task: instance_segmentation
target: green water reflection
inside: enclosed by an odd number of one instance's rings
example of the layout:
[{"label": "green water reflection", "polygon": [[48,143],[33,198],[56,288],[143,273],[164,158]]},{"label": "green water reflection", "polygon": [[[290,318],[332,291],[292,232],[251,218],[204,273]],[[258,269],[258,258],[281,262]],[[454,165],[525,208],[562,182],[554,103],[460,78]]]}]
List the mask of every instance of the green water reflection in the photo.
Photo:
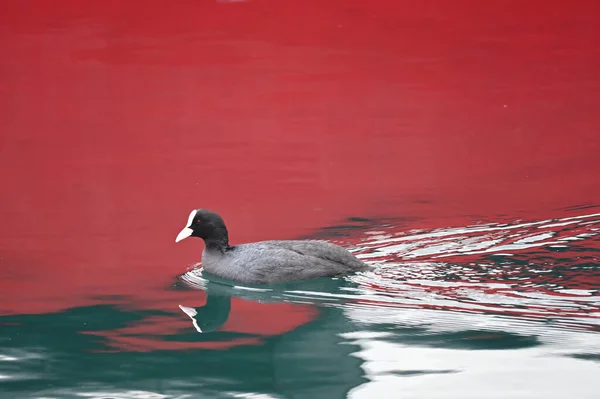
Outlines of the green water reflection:
[{"label": "green water reflection", "polygon": [[[446,378],[466,373],[469,380],[479,373],[484,378],[516,376],[523,370],[546,363],[548,376],[556,371],[555,362],[564,378],[586,377],[598,369],[596,356],[588,353],[556,353],[557,348],[541,342],[534,328],[527,334],[486,328],[481,329],[457,319],[452,322],[459,328],[445,331],[427,327],[427,311],[404,309],[388,309],[386,314],[406,315],[412,312],[423,312],[421,326],[398,322],[393,317],[361,320],[351,313],[361,306],[314,300],[310,306],[317,310],[314,318],[288,332],[274,335],[224,331],[219,331],[231,316],[234,289],[210,282],[204,286],[209,300],[201,307],[186,307],[188,314],[151,310],[133,310],[122,302],[70,309],[60,313],[2,317],[2,357],[0,363],[2,398],[69,398],[82,397],[105,398],[204,398],[247,397],[324,398],[366,397],[380,391],[384,397],[396,397],[395,388],[373,388],[393,379],[425,384],[433,378]],[[180,349],[140,349],[133,345],[116,350],[108,337],[99,335],[97,331],[117,331],[150,319],[161,320],[161,316],[187,321],[176,333],[165,335],[131,331],[128,338],[149,338],[182,344]],[[268,304],[281,301],[280,293],[248,291],[239,296],[268,312]],[[332,292],[342,292],[352,286],[344,280],[328,280],[313,284],[308,288],[325,287]],[[249,343],[230,347],[185,348],[186,343],[226,343],[249,338]],[[526,385],[533,389],[542,384],[535,376]],[[581,385],[581,397],[590,397],[592,389]],[[202,292],[190,290],[190,301]],[[496,360],[510,367],[494,366]],[[475,368],[476,364],[488,364],[482,369]],[[366,309],[372,316],[376,311]]]}]

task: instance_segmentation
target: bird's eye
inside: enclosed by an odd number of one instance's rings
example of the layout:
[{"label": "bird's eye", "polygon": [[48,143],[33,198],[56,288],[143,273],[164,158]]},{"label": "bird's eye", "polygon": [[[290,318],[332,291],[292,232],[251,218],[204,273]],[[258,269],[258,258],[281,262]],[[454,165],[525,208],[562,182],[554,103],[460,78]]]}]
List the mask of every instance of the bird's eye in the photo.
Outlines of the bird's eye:
[{"label": "bird's eye", "polygon": [[196,224],[200,225],[198,224],[201,224],[201,222],[202,221],[198,220],[197,219]]}]

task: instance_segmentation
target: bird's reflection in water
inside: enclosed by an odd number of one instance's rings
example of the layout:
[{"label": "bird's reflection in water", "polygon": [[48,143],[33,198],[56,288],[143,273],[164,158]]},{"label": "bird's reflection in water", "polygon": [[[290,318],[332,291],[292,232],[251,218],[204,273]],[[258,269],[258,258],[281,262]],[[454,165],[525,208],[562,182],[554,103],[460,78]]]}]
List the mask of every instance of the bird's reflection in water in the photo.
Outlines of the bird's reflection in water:
[{"label": "bird's reflection in water", "polygon": [[[356,327],[345,315],[342,308],[335,306],[320,306],[338,300],[304,298],[296,302],[318,306],[318,316],[313,320],[296,328],[292,331],[272,338],[265,343],[264,350],[269,351],[272,375],[275,390],[286,397],[295,398],[325,397],[330,398],[346,398],[350,390],[368,381],[361,367],[363,360],[352,355],[362,348],[344,338],[345,334],[355,331]],[[203,334],[214,332],[226,323],[232,311],[231,302],[232,297],[250,301],[261,307],[268,303],[290,302],[289,293],[293,291],[331,293],[340,292],[353,286],[352,282],[346,279],[321,279],[263,287],[249,287],[233,286],[230,282],[213,277],[196,270],[191,274],[180,276],[180,281],[186,285],[204,291],[207,296],[205,305],[200,307],[180,305],[180,309],[191,319],[196,331]]]},{"label": "bird's reflection in water", "polygon": [[195,307],[185,306],[180,304],[179,307],[192,321],[194,328],[200,333],[208,333],[216,330],[228,321],[231,310],[231,299],[234,287],[228,286],[224,280],[210,280],[203,277],[201,271],[193,275],[193,281],[188,273],[179,277],[180,281],[187,286],[204,291],[206,295],[206,301],[204,305],[200,307]]},{"label": "bird's reflection in water", "polygon": [[200,307],[194,307],[182,304],[178,306],[191,319],[195,329],[200,333],[207,333],[217,330],[228,320],[231,309],[231,297],[253,302],[257,305],[269,303],[280,303],[314,305],[323,311],[322,305],[333,304],[342,304],[346,297],[344,293],[348,290],[356,289],[357,284],[346,278],[326,278],[295,282],[256,286],[248,285],[236,285],[237,283],[211,275],[199,269],[195,269],[178,277],[178,285],[182,288],[191,288],[202,291],[206,294],[206,303]]}]

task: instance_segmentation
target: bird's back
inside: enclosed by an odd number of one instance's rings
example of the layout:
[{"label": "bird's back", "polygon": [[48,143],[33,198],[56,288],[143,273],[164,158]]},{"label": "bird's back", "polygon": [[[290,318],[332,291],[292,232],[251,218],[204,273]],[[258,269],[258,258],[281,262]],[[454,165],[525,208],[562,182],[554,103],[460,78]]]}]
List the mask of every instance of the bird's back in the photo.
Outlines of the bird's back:
[{"label": "bird's back", "polygon": [[206,271],[220,277],[251,283],[270,283],[308,279],[333,276],[370,269],[370,267],[343,248],[326,241],[314,240],[279,240],[277,241],[267,241],[237,245],[224,252],[219,251],[205,250],[203,256],[203,264]]}]

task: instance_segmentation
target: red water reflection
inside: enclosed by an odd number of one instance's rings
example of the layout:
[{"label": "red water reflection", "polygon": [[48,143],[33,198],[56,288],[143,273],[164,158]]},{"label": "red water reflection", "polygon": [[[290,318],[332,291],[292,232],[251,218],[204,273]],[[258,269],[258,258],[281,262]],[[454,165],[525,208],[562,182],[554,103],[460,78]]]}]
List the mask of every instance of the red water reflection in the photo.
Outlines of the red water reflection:
[{"label": "red water reflection", "polygon": [[538,218],[557,215],[555,209],[594,202],[600,197],[599,115],[600,52],[595,37],[600,37],[600,4],[596,1],[390,1],[291,1],[257,0],[226,4],[212,1],[82,2],[69,1],[7,0],[0,17],[0,152],[0,173],[3,189],[0,205],[1,314],[49,312],[98,302],[98,295],[123,295],[169,303],[177,301],[161,288],[200,256],[201,244],[192,240],[175,246],[174,237],[193,206],[219,210],[228,221],[233,242],[298,236],[351,216],[405,216],[425,218],[414,223],[421,227],[462,225],[478,217],[501,214]]}]

